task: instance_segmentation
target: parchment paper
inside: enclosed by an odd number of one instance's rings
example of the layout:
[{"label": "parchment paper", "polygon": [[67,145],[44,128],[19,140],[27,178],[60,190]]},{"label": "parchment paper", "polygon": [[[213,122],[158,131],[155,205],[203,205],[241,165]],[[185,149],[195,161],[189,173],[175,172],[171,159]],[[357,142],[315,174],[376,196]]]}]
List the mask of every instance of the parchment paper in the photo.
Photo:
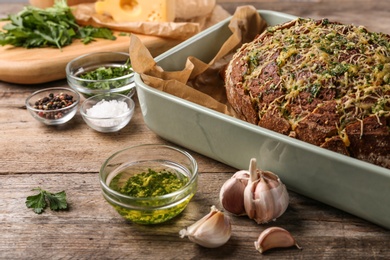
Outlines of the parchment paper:
[{"label": "parchment paper", "polygon": [[137,36],[133,35],[131,37],[129,52],[132,65],[134,70],[139,73],[146,84],[157,89],[217,111],[223,113],[236,117],[236,114],[227,101],[222,74],[233,53],[244,43],[252,40],[266,28],[267,24],[260,16],[255,8],[251,6],[242,6],[237,8],[229,24],[232,34],[226,41],[212,60],[207,64],[192,56],[188,57],[184,69],[180,71],[165,71],[157,65],[150,53]]},{"label": "parchment paper", "polygon": [[211,9],[209,14],[197,17],[193,17],[187,20],[181,18],[174,21],[176,22],[135,22],[117,23],[110,16],[98,14],[95,11],[94,3],[86,3],[72,6],[74,15],[79,25],[91,25],[97,27],[105,27],[113,30],[161,37],[181,40],[185,40],[216,23],[225,19],[231,15],[228,12],[220,6],[216,5]]}]

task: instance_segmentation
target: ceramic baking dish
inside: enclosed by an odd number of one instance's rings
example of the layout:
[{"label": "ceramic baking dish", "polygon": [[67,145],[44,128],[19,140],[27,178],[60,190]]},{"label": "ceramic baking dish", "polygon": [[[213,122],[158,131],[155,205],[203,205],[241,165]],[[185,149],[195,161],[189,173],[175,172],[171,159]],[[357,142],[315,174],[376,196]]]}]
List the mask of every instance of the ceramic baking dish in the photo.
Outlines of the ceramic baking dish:
[{"label": "ceramic baking dish", "polygon": [[[140,74],[135,74],[135,81],[141,108],[145,123],[150,129],[163,138],[177,144],[231,166],[240,169],[247,169],[251,158],[257,158],[260,169],[272,171],[278,175],[290,190],[330,205],[390,229],[390,170],[333,152],[274,132],[215,111],[155,89],[143,83]],[[231,34],[228,26],[229,18],[178,45],[172,49],[155,58],[159,66],[166,70],[183,70],[187,57],[191,55],[206,62],[210,61],[218,51],[222,44]],[[272,26],[295,18],[294,16],[277,12],[259,10],[260,15]]]}]

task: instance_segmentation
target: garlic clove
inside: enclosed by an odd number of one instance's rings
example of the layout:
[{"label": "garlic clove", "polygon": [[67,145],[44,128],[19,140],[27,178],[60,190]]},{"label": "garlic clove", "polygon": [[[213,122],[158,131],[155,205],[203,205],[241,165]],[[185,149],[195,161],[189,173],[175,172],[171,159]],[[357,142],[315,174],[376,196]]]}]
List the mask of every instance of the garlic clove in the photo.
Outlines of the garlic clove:
[{"label": "garlic clove", "polygon": [[244,204],[245,210],[249,218],[254,219],[259,224],[266,223],[279,217],[284,213],[288,206],[289,202],[289,196],[285,185],[281,181],[278,176],[271,172],[267,171],[262,171],[255,168],[256,160],[252,158],[249,171],[251,175],[249,182],[244,191]]},{"label": "garlic clove", "polygon": [[246,215],[244,204],[244,191],[249,179],[250,175],[247,170],[242,170],[237,172],[229,179],[225,182],[221,188],[219,197],[223,208],[227,211],[233,214],[238,215]]},{"label": "garlic clove", "polygon": [[253,194],[256,188],[258,181],[253,182],[249,183],[244,191],[244,206],[246,213],[250,219],[255,219],[257,214],[255,213],[258,211],[259,216],[263,210],[262,208],[264,207],[263,204],[259,205],[256,206],[256,202],[253,197]]},{"label": "garlic clove", "polygon": [[186,235],[192,241],[204,247],[211,248],[215,248],[223,245],[230,239],[231,235],[231,226],[230,217],[226,216],[213,205],[210,212],[205,216],[186,229],[182,229],[179,233],[181,238],[184,238]]},{"label": "garlic clove", "polygon": [[286,230],[282,228],[278,227],[271,227],[266,229],[260,234],[260,235],[257,241],[254,242],[255,248],[261,253],[273,248],[282,248],[295,246],[299,249],[302,249],[297,243],[292,235]]}]

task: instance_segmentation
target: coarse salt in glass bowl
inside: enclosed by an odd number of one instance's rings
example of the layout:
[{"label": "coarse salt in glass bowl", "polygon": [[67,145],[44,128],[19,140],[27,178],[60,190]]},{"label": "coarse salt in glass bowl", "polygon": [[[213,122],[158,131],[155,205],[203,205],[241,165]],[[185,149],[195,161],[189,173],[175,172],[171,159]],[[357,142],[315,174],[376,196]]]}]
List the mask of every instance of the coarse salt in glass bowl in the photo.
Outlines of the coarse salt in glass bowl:
[{"label": "coarse salt in glass bowl", "polygon": [[56,87],[52,88],[48,88],[37,91],[33,93],[26,99],[25,104],[27,109],[34,118],[40,122],[49,125],[58,125],[63,124],[67,122],[73,118],[77,111],[80,100],[80,95],[75,91],[73,89],[60,87]]},{"label": "coarse salt in glass bowl", "polygon": [[125,95],[112,93],[110,94],[102,94],[93,96],[85,100],[82,104],[80,108],[80,113],[85,122],[93,129],[100,132],[115,132],[120,130],[126,126],[130,121],[134,113],[135,105],[134,101],[129,97]]}]

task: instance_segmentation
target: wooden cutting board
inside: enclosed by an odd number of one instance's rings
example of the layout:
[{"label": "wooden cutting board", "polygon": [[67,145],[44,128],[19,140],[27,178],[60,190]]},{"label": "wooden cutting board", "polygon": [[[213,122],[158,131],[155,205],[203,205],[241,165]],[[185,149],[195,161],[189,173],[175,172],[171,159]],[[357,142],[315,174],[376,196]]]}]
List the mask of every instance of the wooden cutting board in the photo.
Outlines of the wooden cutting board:
[{"label": "wooden cutting board", "polygon": [[[116,51],[129,53],[130,36],[121,36],[116,32],[117,39],[113,41],[112,40],[98,39],[95,42],[85,45],[78,40],[74,41],[71,45],[65,47],[61,50],[56,48],[42,48],[28,49],[10,46],[0,46],[0,80],[6,82],[22,84],[38,84],[66,78],[65,68],[68,62],[81,55],[93,52]],[[178,44],[181,41],[151,36],[141,35],[137,35],[149,50],[153,56],[160,54]]]}]

